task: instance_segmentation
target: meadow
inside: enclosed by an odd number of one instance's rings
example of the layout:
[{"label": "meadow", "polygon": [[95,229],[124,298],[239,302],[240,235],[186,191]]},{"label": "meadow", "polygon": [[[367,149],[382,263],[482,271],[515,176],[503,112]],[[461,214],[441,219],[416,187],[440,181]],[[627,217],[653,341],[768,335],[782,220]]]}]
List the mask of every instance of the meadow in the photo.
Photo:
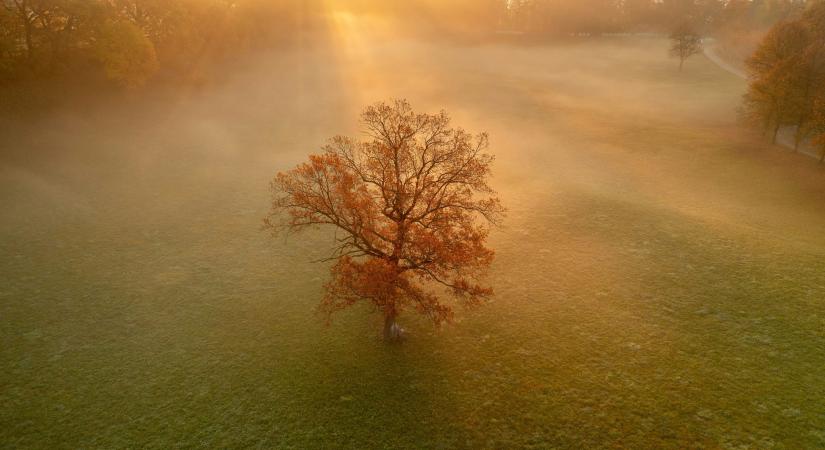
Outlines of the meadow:
[{"label": "meadow", "polygon": [[[458,45],[401,39],[378,41],[349,32],[325,45],[257,55],[214,86],[182,94],[137,95],[115,103],[104,100],[59,108],[36,118],[5,118],[0,151],[0,448],[165,448],[188,447],[312,448],[810,448],[825,447],[825,207],[825,172],[814,160],[768,143],[739,125],[735,116],[746,83],[698,54],[682,70],[667,55],[667,40],[656,38],[586,38],[562,43]],[[339,314],[328,327],[315,313],[329,265],[310,261],[325,257],[332,245],[330,229],[274,239],[260,228],[269,205],[268,180],[278,171],[293,167],[335,134],[358,134],[357,113],[366,104],[395,97],[406,97],[416,109],[432,112],[445,108],[467,130],[489,132],[496,160],[493,183],[510,212],[489,242],[498,254],[489,278],[497,293],[488,306],[459,312],[459,321],[440,330],[413,314],[400,316],[409,338],[399,346],[381,341],[381,319],[364,305]]]}]

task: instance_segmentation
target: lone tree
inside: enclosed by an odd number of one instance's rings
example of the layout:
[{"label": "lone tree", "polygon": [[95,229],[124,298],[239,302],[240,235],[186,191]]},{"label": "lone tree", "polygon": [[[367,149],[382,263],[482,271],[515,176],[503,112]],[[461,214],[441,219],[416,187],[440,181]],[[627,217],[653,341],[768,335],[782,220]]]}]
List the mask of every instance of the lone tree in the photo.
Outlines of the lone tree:
[{"label": "lone tree", "polygon": [[682,70],[685,60],[691,56],[702,52],[702,38],[696,33],[691,25],[687,23],[682,23],[673,31],[670,37],[672,43],[670,53],[671,57],[678,57],[680,60],[679,70]]},{"label": "lone tree", "polygon": [[490,226],[500,219],[504,210],[487,181],[493,157],[487,153],[488,137],[485,132],[474,136],[460,128],[451,128],[449,116],[443,111],[436,115],[416,114],[404,99],[367,107],[360,116],[366,140],[337,136],[331,139],[320,154],[310,155],[309,160],[289,171],[279,173],[271,183],[272,207],[264,225],[271,230],[299,231],[317,225],[335,226],[337,246],[328,261],[335,261],[319,310],[327,316],[361,300],[368,301],[384,315],[384,339],[397,341],[402,335],[396,320],[401,311],[411,308],[427,316],[436,324],[449,322],[455,313],[439,294],[446,294],[469,306],[477,305],[493,294],[479,279],[493,260],[494,252],[485,246]]}]

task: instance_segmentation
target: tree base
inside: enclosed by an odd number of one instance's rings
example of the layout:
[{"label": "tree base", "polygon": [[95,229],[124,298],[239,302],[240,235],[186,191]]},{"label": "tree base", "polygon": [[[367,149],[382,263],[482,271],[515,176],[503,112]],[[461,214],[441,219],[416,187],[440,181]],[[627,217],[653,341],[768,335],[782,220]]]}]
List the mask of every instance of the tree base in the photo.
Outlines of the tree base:
[{"label": "tree base", "polygon": [[385,340],[389,342],[399,342],[404,340],[405,334],[405,330],[401,327],[395,322],[394,317],[389,317],[385,319],[385,323],[383,335]]}]

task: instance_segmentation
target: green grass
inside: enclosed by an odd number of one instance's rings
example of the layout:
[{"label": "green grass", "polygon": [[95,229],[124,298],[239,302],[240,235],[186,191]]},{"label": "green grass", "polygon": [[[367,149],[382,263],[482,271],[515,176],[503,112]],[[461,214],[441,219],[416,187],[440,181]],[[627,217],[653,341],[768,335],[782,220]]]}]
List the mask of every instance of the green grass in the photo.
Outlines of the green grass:
[{"label": "green grass", "polygon": [[[813,161],[767,145],[735,125],[735,110],[745,85],[700,57],[691,58],[680,75],[663,41],[621,39],[519,48],[499,46],[450,47],[401,42],[376,44],[353,53],[267,54],[224,84],[190,98],[136,99],[127,104],[100,104],[86,113],[60,112],[6,131],[0,177],[0,368],[0,446],[12,448],[172,447],[403,448],[627,447],[632,448],[812,448],[825,446],[825,244],[824,173]],[[411,313],[401,318],[411,337],[400,347],[380,341],[380,319],[363,306],[340,314],[328,329],[314,313],[328,269],[308,261],[327,255],[329,232],[322,230],[286,239],[272,239],[258,228],[267,208],[267,178],[300,161],[333,133],[354,133],[354,115],[366,102],[403,95],[420,109],[447,108],[461,126],[490,132],[497,159],[495,183],[511,213],[490,240],[498,256],[490,276],[498,295],[488,306],[459,314],[461,321],[439,331]]]}]

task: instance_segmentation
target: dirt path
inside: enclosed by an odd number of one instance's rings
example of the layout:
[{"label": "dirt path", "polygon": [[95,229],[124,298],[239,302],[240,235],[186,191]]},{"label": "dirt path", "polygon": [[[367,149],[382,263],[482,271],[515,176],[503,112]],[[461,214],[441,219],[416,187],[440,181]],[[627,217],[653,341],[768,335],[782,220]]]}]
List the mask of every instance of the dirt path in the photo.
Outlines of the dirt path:
[{"label": "dirt path", "polygon": [[719,56],[714,45],[705,45],[703,48],[704,54],[707,58],[716,64],[721,68],[743,79],[747,79],[747,76],[745,72],[729,63]]}]

